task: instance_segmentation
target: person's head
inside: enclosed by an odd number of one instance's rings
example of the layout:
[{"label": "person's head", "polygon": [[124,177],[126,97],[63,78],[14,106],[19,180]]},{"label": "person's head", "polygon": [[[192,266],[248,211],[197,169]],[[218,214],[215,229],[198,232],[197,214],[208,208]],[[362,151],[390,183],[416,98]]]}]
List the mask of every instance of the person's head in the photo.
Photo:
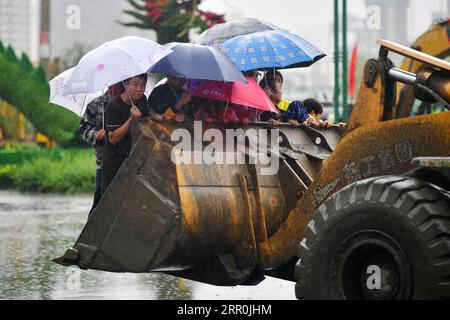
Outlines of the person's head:
[{"label": "person's head", "polygon": [[317,120],[319,120],[323,112],[323,108],[322,104],[318,101],[314,99],[307,99],[303,101],[303,103],[307,110],[307,113],[314,117]]},{"label": "person's head", "polygon": [[171,87],[175,89],[182,89],[186,81],[186,79],[184,78],[175,76],[167,75],[167,84]]},{"label": "person's head", "polygon": [[259,84],[261,88],[265,89],[264,90],[268,95],[271,100],[276,104],[278,104],[282,99],[282,94],[283,78],[282,74],[278,71],[275,71],[271,70],[273,71],[268,71],[260,82]]},{"label": "person's head", "polygon": [[259,74],[258,70],[254,69],[256,70],[251,70],[245,71],[243,72],[244,76],[249,77],[251,77],[256,80],[254,81],[258,81],[258,79]]},{"label": "person's head", "polygon": [[122,94],[125,90],[123,85],[122,82],[121,82],[114,84],[108,87],[108,93],[112,96],[114,96]]},{"label": "person's head", "polygon": [[126,90],[130,96],[133,100],[134,101],[140,100],[142,97],[144,95],[147,81],[147,74],[142,74],[135,76],[128,79],[124,81],[124,85]]}]

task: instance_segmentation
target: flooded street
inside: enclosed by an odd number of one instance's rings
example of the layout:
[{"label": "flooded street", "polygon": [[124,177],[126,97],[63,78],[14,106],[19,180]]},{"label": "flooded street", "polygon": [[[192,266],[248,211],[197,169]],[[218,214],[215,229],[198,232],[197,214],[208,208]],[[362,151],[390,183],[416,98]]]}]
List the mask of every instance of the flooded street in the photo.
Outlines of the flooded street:
[{"label": "flooded street", "polygon": [[294,283],[269,277],[257,286],[251,287],[240,286],[236,287],[217,287],[162,274],[121,274],[90,270],[82,270],[72,267],[67,269],[50,261],[63,254],[66,248],[74,244],[86,221],[92,198],[87,196],[76,196],[33,195],[1,191],[0,196],[0,299],[295,299]]}]

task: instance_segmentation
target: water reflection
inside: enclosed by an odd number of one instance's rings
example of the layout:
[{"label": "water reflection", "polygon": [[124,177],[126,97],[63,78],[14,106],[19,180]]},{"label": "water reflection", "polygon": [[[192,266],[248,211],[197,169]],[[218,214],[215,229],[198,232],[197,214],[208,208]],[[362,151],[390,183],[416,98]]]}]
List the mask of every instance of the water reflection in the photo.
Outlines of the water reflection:
[{"label": "water reflection", "polygon": [[1,191],[0,196],[0,299],[294,299],[294,287],[293,283],[270,278],[256,287],[234,287],[228,288],[212,286],[163,274],[153,273],[149,274],[111,273],[92,270],[85,271],[74,267],[65,268],[50,261],[63,253],[64,249],[73,244],[84,226],[92,199],[86,196],[72,196],[32,195]]}]

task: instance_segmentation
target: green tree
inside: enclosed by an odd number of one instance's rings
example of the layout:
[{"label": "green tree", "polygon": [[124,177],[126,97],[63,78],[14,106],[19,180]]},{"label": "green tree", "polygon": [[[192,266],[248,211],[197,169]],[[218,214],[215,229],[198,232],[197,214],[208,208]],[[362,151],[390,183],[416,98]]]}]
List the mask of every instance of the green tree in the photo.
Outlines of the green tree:
[{"label": "green tree", "polygon": [[49,96],[49,85],[43,68],[30,66],[29,58],[25,56],[18,58],[11,47],[6,48],[0,41],[0,98],[12,105],[25,115],[27,119],[31,122],[36,130],[51,138],[61,145],[66,145],[76,143],[78,139],[79,118],[71,112],[61,107],[52,104],[48,102]]},{"label": "green tree", "polygon": [[198,7],[202,0],[126,0],[132,6],[133,10],[125,10],[124,12],[134,18],[135,21],[126,23],[120,22],[124,26],[136,27],[142,29],[150,29],[156,31],[159,43],[163,44],[176,41],[179,42],[189,42],[189,29],[198,28],[202,31],[216,24],[225,22],[223,15],[218,15],[214,13],[201,11]]}]

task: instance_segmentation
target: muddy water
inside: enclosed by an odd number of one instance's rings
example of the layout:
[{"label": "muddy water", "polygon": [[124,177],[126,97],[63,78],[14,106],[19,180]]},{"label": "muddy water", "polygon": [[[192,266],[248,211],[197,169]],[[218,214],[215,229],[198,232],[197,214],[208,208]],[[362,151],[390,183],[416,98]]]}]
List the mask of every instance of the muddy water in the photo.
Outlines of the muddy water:
[{"label": "muddy water", "polygon": [[269,277],[257,286],[217,287],[162,274],[121,274],[73,268],[66,268],[53,263],[52,259],[62,254],[66,248],[74,244],[86,221],[92,198],[87,196],[76,196],[34,195],[0,191],[0,299],[263,299],[294,299],[294,283]]}]

